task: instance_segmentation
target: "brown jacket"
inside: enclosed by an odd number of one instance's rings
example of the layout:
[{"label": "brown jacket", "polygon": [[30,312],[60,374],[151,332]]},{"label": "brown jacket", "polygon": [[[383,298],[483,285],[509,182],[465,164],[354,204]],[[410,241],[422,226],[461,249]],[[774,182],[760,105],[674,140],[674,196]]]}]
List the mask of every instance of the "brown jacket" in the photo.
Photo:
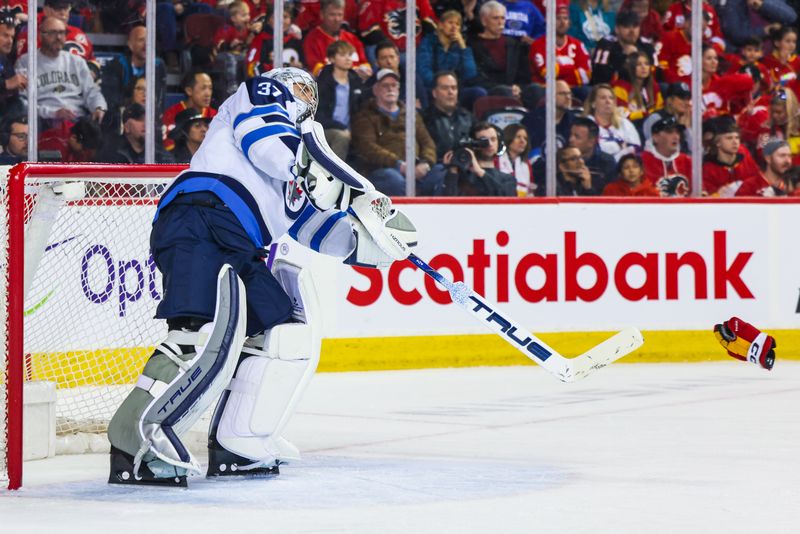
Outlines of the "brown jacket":
[{"label": "brown jacket", "polygon": [[[398,161],[405,161],[405,108],[403,102],[399,103],[400,109],[397,119],[393,120],[388,116],[378,110],[375,100],[371,99],[351,120],[351,128],[354,151],[358,158],[358,165],[364,174],[368,174],[378,169],[385,168],[395,168]],[[436,145],[427,130],[421,116],[417,112],[416,127],[416,152],[418,160],[427,161],[432,167],[436,162]]]}]

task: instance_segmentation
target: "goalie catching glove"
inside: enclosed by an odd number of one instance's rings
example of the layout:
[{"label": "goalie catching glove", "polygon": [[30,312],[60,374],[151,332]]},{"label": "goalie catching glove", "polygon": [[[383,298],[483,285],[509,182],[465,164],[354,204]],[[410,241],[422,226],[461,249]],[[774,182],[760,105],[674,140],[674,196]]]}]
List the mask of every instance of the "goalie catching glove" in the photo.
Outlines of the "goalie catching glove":
[{"label": "goalie catching glove", "polygon": [[403,212],[393,207],[390,198],[374,189],[356,197],[347,211],[356,237],[356,246],[352,254],[346,259],[345,263],[362,266],[382,268],[390,266],[393,262],[406,259],[417,244],[417,232],[412,222]]},{"label": "goalie catching glove", "polygon": [[714,331],[715,336],[731,357],[756,364],[767,370],[771,370],[774,364],[776,343],[773,337],[762,332],[752,325],[736,317],[732,317],[731,319],[715,326]]}]

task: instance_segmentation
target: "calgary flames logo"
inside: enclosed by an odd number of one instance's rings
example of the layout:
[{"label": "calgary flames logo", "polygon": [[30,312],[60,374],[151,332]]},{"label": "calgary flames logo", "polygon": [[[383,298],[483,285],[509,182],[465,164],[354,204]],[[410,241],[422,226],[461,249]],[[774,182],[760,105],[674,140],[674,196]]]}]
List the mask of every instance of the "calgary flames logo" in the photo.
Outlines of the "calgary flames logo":
[{"label": "calgary flames logo", "polygon": [[689,196],[690,188],[688,179],[682,175],[677,174],[663,177],[657,181],[656,186],[659,190],[662,197],[685,197]]},{"label": "calgary flames logo", "polygon": [[[405,36],[406,28],[407,9],[404,8],[387,12],[384,16],[384,22],[390,37],[393,39],[399,39]],[[421,26],[418,19],[416,20],[415,31],[415,35],[419,35],[421,31]]]}]

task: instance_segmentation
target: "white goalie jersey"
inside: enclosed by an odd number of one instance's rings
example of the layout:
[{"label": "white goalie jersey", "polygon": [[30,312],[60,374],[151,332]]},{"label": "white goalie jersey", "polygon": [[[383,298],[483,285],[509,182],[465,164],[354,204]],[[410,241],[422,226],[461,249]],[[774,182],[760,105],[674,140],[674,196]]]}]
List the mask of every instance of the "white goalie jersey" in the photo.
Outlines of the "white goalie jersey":
[{"label": "white goalie jersey", "polygon": [[355,238],[345,212],[334,209],[320,212],[310,203],[295,176],[295,163],[302,141],[296,122],[298,105],[289,89],[276,80],[260,76],[246,81],[222,104],[217,115],[212,121],[204,141],[192,159],[190,168],[179,175],[163,195],[158,208],[162,209],[181,193],[211,191],[223,201],[237,217],[256,247],[267,247],[274,240],[287,233],[300,243],[318,252],[342,258],[348,256],[355,247]]}]

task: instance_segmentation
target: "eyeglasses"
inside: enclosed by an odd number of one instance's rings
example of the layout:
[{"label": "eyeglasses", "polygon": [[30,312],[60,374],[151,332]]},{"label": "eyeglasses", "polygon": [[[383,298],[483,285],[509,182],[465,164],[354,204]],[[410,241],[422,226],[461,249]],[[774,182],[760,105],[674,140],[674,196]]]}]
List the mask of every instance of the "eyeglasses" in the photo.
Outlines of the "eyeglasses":
[{"label": "eyeglasses", "polygon": [[28,133],[11,133],[9,136],[14,137],[20,141],[26,141],[28,138]]},{"label": "eyeglasses", "polygon": [[41,31],[42,35],[48,36],[64,36],[64,38],[67,34],[67,30],[48,30],[46,31]]}]

